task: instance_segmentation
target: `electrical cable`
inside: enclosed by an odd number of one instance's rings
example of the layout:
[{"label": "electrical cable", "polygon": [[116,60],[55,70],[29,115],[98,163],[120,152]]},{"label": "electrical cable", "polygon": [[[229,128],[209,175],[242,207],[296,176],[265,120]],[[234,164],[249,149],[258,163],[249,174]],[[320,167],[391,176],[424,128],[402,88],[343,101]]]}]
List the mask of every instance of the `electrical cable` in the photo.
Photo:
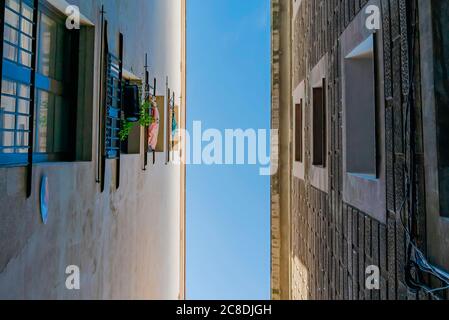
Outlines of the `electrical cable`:
[{"label": "electrical cable", "polygon": [[[414,57],[415,53],[416,25],[418,18],[418,11],[416,5],[416,1],[414,1],[415,6],[413,7],[415,21],[411,25],[409,36],[410,41],[408,50],[410,59],[409,68],[409,82],[406,105],[405,121],[403,134],[404,138],[408,136],[410,145],[409,156],[407,160],[407,154],[404,162],[405,180],[405,191],[404,200],[401,205],[398,212],[402,226],[406,234],[407,242],[407,257],[405,277],[406,284],[412,291],[417,293],[421,290],[429,294],[433,294],[439,292],[449,289],[449,274],[437,267],[431,264],[417,245],[415,236],[412,231],[416,225],[416,213],[414,197],[415,193],[413,189],[416,185],[415,180],[415,134],[414,121],[415,117],[414,113],[415,91],[414,85],[415,69],[415,64]],[[443,285],[438,288],[430,288],[426,283],[424,279],[424,275],[428,275],[440,281]],[[406,223],[404,220],[404,214],[408,211]],[[408,210],[405,210],[408,203]],[[408,159],[409,165],[407,163]]]}]

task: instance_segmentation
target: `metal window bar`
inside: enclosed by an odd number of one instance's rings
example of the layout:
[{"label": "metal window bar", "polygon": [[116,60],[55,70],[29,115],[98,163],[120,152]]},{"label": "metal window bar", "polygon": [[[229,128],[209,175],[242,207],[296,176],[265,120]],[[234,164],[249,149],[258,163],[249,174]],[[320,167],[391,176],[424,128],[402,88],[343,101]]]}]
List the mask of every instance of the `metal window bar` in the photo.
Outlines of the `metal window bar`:
[{"label": "metal window bar", "polygon": [[105,145],[106,153],[105,155],[107,159],[118,159],[120,152],[120,140],[119,136],[121,115],[122,93],[122,85],[120,75],[120,70],[121,60],[108,52],[107,63],[107,77],[106,84],[107,82],[106,117],[106,141]]},{"label": "metal window bar", "polygon": [[170,160],[170,109],[170,102],[171,92],[169,88],[168,87],[168,76],[167,79],[166,85],[167,89],[167,95],[166,110],[167,110],[165,118],[165,127],[166,125],[165,132],[165,143],[166,151],[165,149],[166,159],[166,165],[169,164]]},{"label": "metal window bar", "polygon": [[[119,67],[118,74],[119,79],[118,83],[120,87],[120,102],[121,102],[119,107],[120,113],[119,118],[120,120],[118,125],[120,130],[121,124],[121,115],[123,112],[123,90],[124,86],[123,75],[123,48],[124,42],[123,35],[121,32],[119,35],[119,53],[118,62],[119,60],[118,69]],[[118,143],[119,150],[118,153],[118,157],[116,165],[116,190],[118,190],[120,186],[121,159],[121,142],[119,138]]]},{"label": "metal window bar", "polygon": [[106,55],[108,43],[107,34],[107,22],[104,17],[105,15],[104,6],[102,6],[101,11],[101,25],[100,64],[100,91],[98,121],[98,137],[97,170],[97,177],[96,181],[100,184],[100,189],[102,193],[105,188],[105,133],[104,122],[105,116],[106,92],[106,77],[107,55]]},{"label": "metal window bar", "polygon": [[[14,84],[14,94],[2,92],[0,96],[0,102],[6,98],[12,100],[14,104],[14,111],[2,109],[2,121],[5,114],[13,119],[13,127],[5,128],[5,123],[0,124],[0,148],[3,152],[6,150],[14,155],[25,151],[28,155],[27,186],[27,196],[31,196],[32,155],[28,154],[33,151],[31,143],[34,122],[32,118],[34,111],[34,97],[31,93],[35,80],[35,74],[34,70],[36,65],[35,56],[37,46],[36,39],[38,10],[38,1],[23,0],[19,2],[20,7],[19,12],[7,5],[5,1],[2,1],[0,7],[0,32],[3,36],[3,40],[0,43],[0,53],[2,60],[16,66],[21,70],[25,70],[30,73],[21,81],[10,79],[11,74],[4,74],[4,72],[11,72],[11,70],[3,68],[3,63],[0,63],[0,73],[2,80],[7,80]],[[16,33],[17,43],[12,42],[5,38],[5,32],[6,28],[12,29]],[[3,51],[5,46],[14,48],[15,52],[14,61],[4,56]],[[17,17],[17,26],[12,25],[5,20],[6,12],[10,12]],[[33,12],[33,19],[31,20],[22,14],[25,3]],[[20,102],[25,101],[29,103],[29,113],[24,113],[19,111]],[[23,65],[21,60],[22,52],[26,53],[30,58],[31,66]],[[31,24],[31,35],[23,31],[23,27],[22,20]],[[29,97],[23,96],[20,85],[30,86],[30,90]],[[26,38],[31,41],[31,50],[22,47],[22,38]],[[5,146],[3,138],[6,134],[11,134],[12,138],[9,145]],[[19,119],[28,122],[28,129],[24,123],[19,123]],[[21,157],[17,157],[17,162],[23,163],[23,160],[18,160]],[[11,160],[7,160],[8,164],[12,164]]]},{"label": "metal window bar", "polygon": [[[0,141],[2,150],[6,149],[15,153],[21,150],[27,150],[26,196],[30,198],[32,191],[33,163],[33,140],[34,122],[36,69],[37,35],[37,27],[39,0],[21,0],[19,3],[20,7],[19,12],[7,5],[5,1],[0,1],[0,32],[3,38],[0,42],[0,52],[2,61],[10,61],[22,68],[26,68],[30,73],[29,81],[20,84],[29,85],[29,98],[21,97],[20,92],[19,81],[9,80],[15,83],[15,95],[4,93],[0,94],[0,104],[4,97],[6,97],[14,99],[15,107],[15,112],[3,110],[3,114],[14,116],[14,129],[8,128],[3,128],[3,123],[0,130],[3,137],[6,132],[13,133],[13,146],[5,146],[3,139]],[[5,27],[12,29],[17,33],[17,44],[5,39]],[[17,27],[10,24],[5,21],[6,9],[18,18]],[[24,100],[29,102],[29,114],[18,112],[19,104],[19,100]],[[5,45],[14,48],[16,52],[13,60],[4,57],[4,49]],[[25,3],[32,11],[32,20],[22,14],[24,6]],[[31,50],[22,47],[22,36],[31,40]],[[31,35],[23,31],[23,21],[30,23],[31,27]],[[18,124],[18,117],[28,118],[28,129],[25,129],[25,123]],[[22,58],[22,53],[25,53],[30,59],[29,66],[24,64]],[[0,63],[0,75],[4,81],[3,67],[3,63]],[[26,141],[26,134],[28,138],[28,145],[25,145]]]},{"label": "metal window bar", "polygon": [[[10,11],[16,14],[17,15],[22,15],[21,12],[16,11],[15,9],[7,5],[4,6]],[[25,20],[33,24],[34,22],[34,21],[30,19],[25,16],[23,16],[23,20]],[[21,8],[22,10],[22,4],[23,0],[19,2],[21,3]],[[25,3],[28,5],[32,5],[32,4],[28,2],[29,3]]]},{"label": "metal window bar", "polygon": [[[173,91],[172,96],[172,98],[170,102],[170,113],[171,117],[170,122],[170,131],[171,147],[171,151],[174,152],[175,141],[174,140],[174,133],[173,129],[175,120],[175,94]],[[172,159],[174,159],[174,154],[172,154]]]},{"label": "metal window bar", "polygon": [[[102,125],[101,134],[101,139],[100,144],[102,152],[101,157],[100,174],[101,192],[104,192],[105,164],[106,159],[113,160],[117,160],[116,169],[116,190],[120,185],[120,164],[121,144],[119,134],[121,126],[121,122],[123,101],[123,46],[123,34],[120,34],[119,41],[119,56],[117,57],[108,51],[107,30],[107,21],[104,21],[104,30],[103,49],[106,53],[104,57],[104,86],[102,92],[104,96],[104,103],[101,107],[100,127]],[[102,14],[105,12],[102,8]]]},{"label": "metal window bar", "polygon": [[[4,43],[15,48],[17,50],[16,55],[16,60],[11,60],[5,57],[4,59],[11,61],[17,64],[25,67],[31,69],[35,59],[35,54],[36,50],[27,50],[21,46],[22,41],[22,37],[26,37],[32,41],[32,49],[33,47],[33,43],[36,42],[37,35],[36,24],[37,26],[38,14],[37,10],[38,6],[38,1],[34,0],[34,4],[30,1],[20,0],[20,11],[22,11],[24,3],[30,7],[33,11],[33,18],[32,20],[23,15],[22,13],[17,11],[9,6],[5,4],[3,12],[4,15],[6,10],[10,11],[18,17],[18,27],[13,26],[5,21],[2,27],[2,35],[4,35],[4,27],[6,26],[18,32],[17,37],[17,45],[3,38]],[[23,31],[22,26],[22,20],[31,24],[32,31],[31,35]],[[21,52],[24,52],[30,56],[31,66],[23,64]]]},{"label": "metal window bar", "polygon": [[173,129],[172,131],[173,125],[173,123],[175,115],[175,95],[174,91],[173,94],[170,89],[167,89],[167,106],[166,127],[166,140],[167,144],[166,157],[166,164],[170,163],[171,159],[170,155],[172,150],[174,150]]},{"label": "metal window bar", "polygon": [[[4,108],[0,106],[0,128],[3,128],[3,113]],[[0,130],[0,150],[5,149],[7,148],[3,146],[3,132],[4,131]]]},{"label": "metal window bar", "polygon": [[[145,56],[145,84],[144,88],[145,92],[144,93],[145,101],[151,101],[156,98],[157,81],[154,77],[153,86],[150,85],[149,78],[148,53]],[[153,157],[153,165],[155,164],[156,156],[155,158],[156,150],[150,150],[149,141],[149,127],[145,127],[144,144],[144,161],[143,170],[145,171],[148,164],[148,153],[152,151]],[[149,111],[151,115],[153,111],[152,110],[152,104]]]},{"label": "metal window bar", "polygon": [[[33,164],[34,140],[34,134],[35,109],[36,87],[35,89],[36,79],[37,57],[37,28],[38,16],[39,0],[34,0],[33,11],[32,38],[32,51],[33,53],[31,57],[31,73],[30,94],[30,98],[29,109],[30,113],[29,122],[29,128],[30,132],[28,138],[28,157],[27,180],[27,198],[30,198],[32,193]],[[20,42],[20,34],[19,36],[19,44]]]},{"label": "metal window bar", "polygon": [[[5,11],[6,5],[5,1],[1,1],[0,4],[0,33],[4,38]],[[0,75],[1,79],[0,83],[2,83],[3,79],[3,48],[4,46],[3,41],[0,41],[0,62],[1,60],[0,67]],[[3,122],[3,117],[2,113],[3,109],[1,106],[2,106],[2,95],[0,95],[0,127],[3,127],[2,120]],[[3,134],[0,130],[0,145],[4,144],[3,143]],[[0,91],[2,86],[3,85],[0,85]]]},{"label": "metal window bar", "polygon": [[[3,115],[8,115],[14,117],[14,128],[4,128],[5,124],[3,123],[0,124],[0,131],[4,136],[4,133],[12,133],[14,137],[12,144],[7,146],[3,146],[3,140],[0,140],[0,144],[3,150],[8,149],[13,151],[13,153],[19,153],[20,150],[26,150],[30,147],[24,144],[25,138],[25,134],[29,135],[31,131],[24,128],[26,127],[22,124],[19,125],[18,121],[19,117],[24,118],[29,118],[31,115],[28,113],[19,112],[19,100],[29,101],[29,99],[20,97],[18,92],[19,88],[18,82],[10,81],[16,83],[16,95],[2,93],[0,97],[7,97],[13,99],[15,107],[15,111],[9,111],[2,108],[1,116],[3,121]],[[22,142],[18,141],[18,137],[22,138],[23,136]]]}]

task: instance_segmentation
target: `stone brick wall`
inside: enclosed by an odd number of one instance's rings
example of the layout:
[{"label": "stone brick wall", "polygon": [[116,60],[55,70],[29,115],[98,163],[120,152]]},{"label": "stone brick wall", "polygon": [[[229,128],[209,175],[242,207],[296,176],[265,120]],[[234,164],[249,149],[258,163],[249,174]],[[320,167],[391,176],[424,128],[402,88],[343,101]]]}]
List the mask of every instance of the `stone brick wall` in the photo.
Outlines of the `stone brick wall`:
[{"label": "stone brick wall", "polygon": [[289,121],[288,116],[280,109],[289,102],[290,90],[290,52],[282,50],[289,42],[290,32],[289,34],[290,25],[288,17],[290,7],[285,7],[282,0],[273,0],[271,8],[273,22],[272,27],[272,97],[271,128],[280,134],[271,136],[271,160],[272,166],[275,171],[271,178],[271,293],[273,299],[289,299],[289,282],[288,259],[282,258],[289,255],[289,247],[283,244],[289,243],[289,233],[283,232],[290,225],[289,216],[289,194],[285,191],[289,189],[289,172],[285,169],[289,167],[288,146],[290,142],[288,136]]},{"label": "stone brick wall", "polygon": [[[271,282],[272,298],[276,299],[280,299],[280,222],[279,213],[280,209],[279,202],[279,178],[277,174],[272,176],[270,190],[271,188],[271,205],[270,203],[271,211]],[[278,63],[273,60],[272,67],[272,73],[275,77],[272,77],[272,100],[271,108],[272,112],[271,121],[271,125],[272,129],[279,129],[279,82],[277,78],[279,74],[279,68]],[[274,38],[279,39],[278,29],[272,31],[272,50],[279,50],[279,41],[274,41]],[[273,17],[278,15],[279,9],[276,2],[272,7],[272,15]]]},{"label": "stone brick wall", "polygon": [[[303,0],[293,24],[292,71],[292,88],[296,87],[302,80],[307,80],[312,69],[327,52],[329,59],[327,90],[328,94],[329,128],[331,141],[329,171],[329,193],[324,193],[311,186],[307,176],[307,171],[311,163],[310,140],[306,138],[306,181],[293,178],[291,194],[291,246],[293,254],[291,258],[291,293],[293,299],[422,299],[437,298],[422,293],[418,295],[408,292],[405,281],[406,248],[407,240],[399,213],[406,194],[406,176],[405,165],[411,151],[405,124],[410,119],[416,126],[416,140],[414,144],[416,183],[412,201],[406,203],[405,212],[412,202],[417,216],[416,229],[422,248],[425,248],[425,203],[421,117],[419,90],[416,90],[417,102],[414,106],[413,118],[407,119],[406,103],[410,88],[409,70],[412,65],[408,45],[411,38],[408,34],[410,26],[417,23],[413,5],[416,1],[406,0],[382,0],[383,33],[386,124],[386,155],[387,223],[383,224],[371,218],[364,213],[344,203],[342,199],[342,116],[339,38],[341,34],[368,1],[360,0]],[[381,282],[379,291],[365,290],[365,268],[370,265],[378,265],[381,271]],[[416,71],[412,84],[419,84],[419,56],[415,55],[413,67]],[[310,137],[311,127],[306,121],[305,136]],[[307,113],[311,102],[309,97],[305,100]],[[415,38],[417,51],[419,47],[418,37]],[[282,110],[288,112],[289,106],[285,105]]]}]

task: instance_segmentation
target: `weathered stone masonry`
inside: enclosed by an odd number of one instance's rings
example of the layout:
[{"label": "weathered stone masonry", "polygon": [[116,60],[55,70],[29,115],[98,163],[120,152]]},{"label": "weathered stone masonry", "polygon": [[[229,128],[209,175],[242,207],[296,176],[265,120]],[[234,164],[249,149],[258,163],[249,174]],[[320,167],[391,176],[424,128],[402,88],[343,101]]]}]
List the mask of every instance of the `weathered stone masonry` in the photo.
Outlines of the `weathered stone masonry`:
[{"label": "weathered stone masonry", "polygon": [[[311,101],[310,96],[306,94],[305,155],[306,181],[291,177],[291,204],[287,214],[280,208],[279,201],[281,194],[279,185],[282,173],[277,173],[272,180],[272,298],[309,299],[427,299],[436,297],[421,293],[417,295],[408,291],[405,281],[406,247],[407,240],[398,212],[405,201],[407,213],[410,202],[414,205],[417,218],[415,229],[421,247],[425,251],[426,244],[424,172],[424,165],[420,91],[419,34],[410,35],[410,30],[418,23],[414,0],[381,0],[384,72],[386,165],[387,223],[381,223],[343,202],[342,191],[343,182],[341,76],[339,38],[347,27],[368,1],[360,0],[302,0],[296,20],[292,20],[291,63],[292,91],[304,80],[307,88],[311,71],[324,55],[328,54],[327,87],[328,126],[330,143],[329,158],[329,189],[327,193],[318,190],[311,185],[307,175],[311,162],[310,142],[311,128],[309,113]],[[283,36],[291,38],[290,34],[278,32],[282,27],[281,17],[285,18],[292,17],[293,0],[272,0],[272,7],[272,69],[272,122],[275,129],[279,129],[279,120],[284,112],[292,119],[292,101],[282,101],[283,90],[280,86],[280,65],[287,63],[290,57],[283,54],[287,48],[281,46]],[[406,201],[406,164],[412,150],[415,158],[415,187],[413,193],[413,201]],[[370,265],[378,265],[381,271],[380,290],[365,290],[366,267]],[[415,86],[413,112],[405,112],[410,88],[410,67],[414,67],[414,78],[411,84]],[[292,145],[286,146],[281,143],[279,152],[280,164],[290,165],[289,161],[281,161],[284,153],[292,154]],[[415,140],[411,146],[405,124],[413,122],[415,126]],[[281,282],[282,270],[289,271],[289,290]],[[409,45],[413,37],[415,44],[415,54],[411,56]],[[287,230],[282,228],[282,219],[291,221]],[[291,250],[288,258],[282,255],[286,246]],[[291,233],[291,239],[283,240],[282,233]],[[287,133],[292,141],[292,121]],[[286,133],[281,130],[279,141]],[[447,298],[447,294],[439,297]]]}]

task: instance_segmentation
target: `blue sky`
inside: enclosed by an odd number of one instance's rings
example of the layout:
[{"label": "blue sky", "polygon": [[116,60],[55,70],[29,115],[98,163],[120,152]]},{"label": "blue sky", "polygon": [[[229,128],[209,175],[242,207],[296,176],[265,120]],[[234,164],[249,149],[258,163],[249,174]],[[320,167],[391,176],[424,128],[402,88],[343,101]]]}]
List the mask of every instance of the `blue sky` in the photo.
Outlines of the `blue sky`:
[{"label": "blue sky", "polygon": [[[187,169],[187,299],[270,299],[270,264],[269,177],[259,176],[259,166],[242,165],[220,166],[190,165]],[[187,129],[192,132],[192,121],[201,121],[203,130],[208,128],[225,129],[270,129],[270,39],[269,0],[188,0],[187,5]]]}]

